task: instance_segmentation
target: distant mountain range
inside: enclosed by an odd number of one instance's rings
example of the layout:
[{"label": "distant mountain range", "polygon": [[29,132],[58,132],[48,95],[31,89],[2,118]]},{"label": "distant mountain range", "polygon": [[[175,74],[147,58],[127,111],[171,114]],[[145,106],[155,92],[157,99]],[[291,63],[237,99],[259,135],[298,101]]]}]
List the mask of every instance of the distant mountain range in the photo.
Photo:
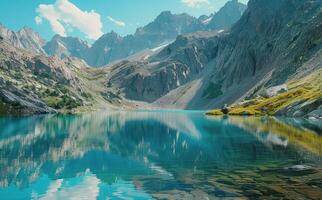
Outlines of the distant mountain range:
[{"label": "distant mountain range", "polygon": [[143,27],[137,29],[135,34],[122,37],[113,31],[102,36],[90,46],[85,42],[77,38],[71,37],[63,37],[56,34],[50,41],[46,43],[40,38],[38,34],[27,28],[22,29],[16,33],[7,29],[4,27],[0,27],[0,35],[8,39],[16,47],[25,49],[37,53],[49,55],[56,55],[62,58],[70,56],[76,57],[82,59],[91,66],[98,67],[106,65],[114,61],[123,59],[135,54],[146,49],[152,49],[175,40],[178,35],[202,31],[227,29],[239,19],[246,8],[246,5],[239,3],[235,0],[229,2],[218,12],[210,16],[204,16],[198,19],[187,14],[173,14],[169,11],[162,12],[154,21]]}]

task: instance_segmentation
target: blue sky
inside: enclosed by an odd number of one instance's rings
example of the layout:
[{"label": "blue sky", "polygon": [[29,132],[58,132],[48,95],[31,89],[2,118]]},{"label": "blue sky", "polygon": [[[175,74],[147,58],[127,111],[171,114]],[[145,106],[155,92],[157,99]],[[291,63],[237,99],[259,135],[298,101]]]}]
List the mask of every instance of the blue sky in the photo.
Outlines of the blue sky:
[{"label": "blue sky", "polygon": [[[0,23],[11,29],[16,31],[25,26],[30,27],[39,33],[44,38],[48,40],[56,33],[67,36],[76,36],[89,41],[96,39],[102,34],[113,30],[122,35],[130,34],[134,33],[137,27],[143,26],[150,22],[163,11],[168,10],[174,13],[181,13],[185,12],[189,14],[197,17],[203,14],[209,15],[222,7],[228,0],[0,0]],[[240,2],[247,3],[248,0],[239,0]]]}]

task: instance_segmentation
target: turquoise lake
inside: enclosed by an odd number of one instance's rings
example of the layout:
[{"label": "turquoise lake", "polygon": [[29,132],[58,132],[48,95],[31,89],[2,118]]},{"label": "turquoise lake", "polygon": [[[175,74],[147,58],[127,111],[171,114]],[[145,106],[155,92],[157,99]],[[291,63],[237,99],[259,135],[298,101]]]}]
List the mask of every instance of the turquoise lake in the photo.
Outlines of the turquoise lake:
[{"label": "turquoise lake", "polygon": [[0,117],[0,200],[25,199],[135,199],[141,200],[150,199],[297,199],[322,199],[322,121],[302,119],[239,117],[207,117],[201,112],[177,111],[126,111],[122,112],[102,112],[79,115],[50,115],[27,117]]}]

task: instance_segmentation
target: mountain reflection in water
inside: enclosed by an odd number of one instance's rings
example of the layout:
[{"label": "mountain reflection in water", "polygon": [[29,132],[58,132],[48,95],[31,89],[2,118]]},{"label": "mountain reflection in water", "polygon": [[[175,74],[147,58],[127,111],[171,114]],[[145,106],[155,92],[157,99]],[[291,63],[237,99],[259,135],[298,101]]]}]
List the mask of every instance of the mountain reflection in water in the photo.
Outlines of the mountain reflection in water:
[{"label": "mountain reflection in water", "polygon": [[0,118],[0,196],[6,199],[64,199],[68,198],[85,199],[120,199],[124,198],[137,199],[212,199],[224,197],[242,197],[270,199],[279,198],[318,198],[322,196],[322,121],[286,119],[238,117],[220,118],[208,118],[200,112],[176,111],[142,111],[140,112],[118,112],[63,116],[54,115],[16,118]]}]

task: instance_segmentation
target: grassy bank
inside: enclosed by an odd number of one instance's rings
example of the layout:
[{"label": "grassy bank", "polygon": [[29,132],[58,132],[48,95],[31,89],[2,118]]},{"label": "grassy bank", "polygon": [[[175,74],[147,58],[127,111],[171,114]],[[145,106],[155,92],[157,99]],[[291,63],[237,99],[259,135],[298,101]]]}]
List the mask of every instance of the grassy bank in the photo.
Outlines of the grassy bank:
[{"label": "grassy bank", "polygon": [[[299,79],[293,80],[287,83],[288,91],[282,93],[270,98],[260,97],[231,106],[229,110],[228,115],[275,115],[279,111],[284,109],[290,106],[295,105],[298,103],[312,102],[318,99],[322,98],[322,70],[319,70],[303,78]],[[208,111],[206,115],[223,115],[223,112],[219,109]]]}]

